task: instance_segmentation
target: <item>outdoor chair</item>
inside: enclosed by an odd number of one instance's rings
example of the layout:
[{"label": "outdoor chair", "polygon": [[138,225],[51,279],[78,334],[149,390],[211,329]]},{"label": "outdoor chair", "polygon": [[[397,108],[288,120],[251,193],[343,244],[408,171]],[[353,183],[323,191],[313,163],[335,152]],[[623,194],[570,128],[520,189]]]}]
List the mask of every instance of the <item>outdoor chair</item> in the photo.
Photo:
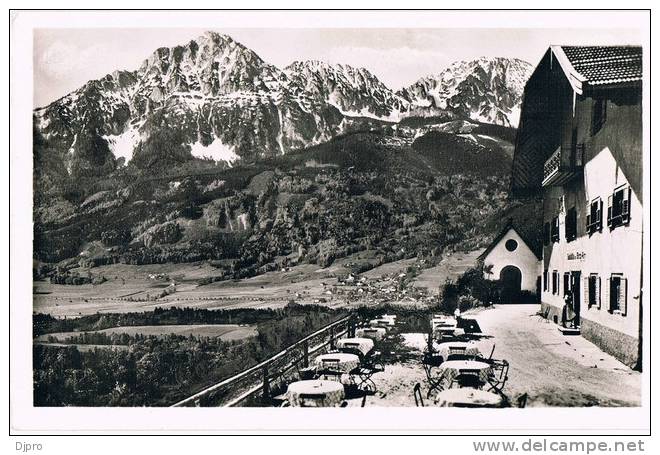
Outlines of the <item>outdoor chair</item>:
[{"label": "outdoor chair", "polygon": [[413,394],[416,406],[419,407],[425,407],[422,394],[421,390],[421,386],[420,383],[416,383],[413,389]]},{"label": "outdoor chair", "polygon": [[489,357],[486,359],[483,360],[490,361],[493,359],[493,355],[495,350],[496,345],[494,344],[493,344]]},{"label": "outdoor chair", "polygon": [[503,389],[508,378],[509,365],[508,361],[504,360],[491,360],[487,363],[490,363],[492,372],[488,380],[490,386],[489,390],[493,391],[493,390],[501,393]]},{"label": "outdoor chair", "polygon": [[454,360],[476,360],[477,356],[473,354],[467,354],[466,351],[467,351],[465,347],[454,347],[450,348],[446,359],[442,359],[447,361]]},{"label": "outdoor chair", "polygon": [[517,398],[517,407],[520,408],[525,408],[527,403],[528,395],[527,393],[524,393]]},{"label": "outdoor chair", "polygon": [[445,360],[442,356],[434,352],[425,351],[423,356],[422,363],[423,365],[427,365],[431,367],[437,367],[441,365]]},{"label": "outdoor chair", "polygon": [[481,389],[485,385],[480,379],[478,370],[461,370],[461,373],[454,377],[449,387],[450,389],[456,385],[462,388],[468,387],[467,388]]},{"label": "outdoor chair", "polygon": [[[301,407],[312,407],[306,403],[316,403],[317,401],[321,401],[322,406],[326,398],[325,394],[304,393],[306,394],[300,394],[299,396]],[[317,406],[312,406],[315,407]]]},{"label": "outdoor chair", "polygon": [[545,309],[540,310],[535,314],[541,321],[550,323],[549,317],[550,311],[550,307],[546,307]]},{"label": "outdoor chair", "polygon": [[442,391],[444,387],[443,380],[443,376],[435,373],[436,369],[443,361],[442,357],[426,352],[422,361],[422,365],[426,376],[429,387],[427,394],[427,400],[435,390]]},{"label": "outdoor chair", "polygon": [[356,379],[356,385],[357,390],[361,391],[365,394],[374,394],[376,391],[376,387],[375,383],[372,378],[375,373],[385,371],[382,368],[378,369],[362,365],[350,372]]},{"label": "outdoor chair", "polygon": [[366,355],[357,354],[360,359],[360,365],[350,373],[356,378],[356,388],[366,394],[372,394],[376,392],[376,385],[372,378],[374,374],[385,371],[381,359],[381,352],[373,350]]},{"label": "outdoor chair", "polygon": [[273,407],[287,407],[291,406],[286,396],[286,393],[280,395],[274,396],[271,398],[271,402]]},{"label": "outdoor chair", "polygon": [[314,379],[317,375],[317,371],[316,367],[312,366],[308,366],[308,367],[299,368],[298,371],[299,376],[300,380],[309,380]]}]

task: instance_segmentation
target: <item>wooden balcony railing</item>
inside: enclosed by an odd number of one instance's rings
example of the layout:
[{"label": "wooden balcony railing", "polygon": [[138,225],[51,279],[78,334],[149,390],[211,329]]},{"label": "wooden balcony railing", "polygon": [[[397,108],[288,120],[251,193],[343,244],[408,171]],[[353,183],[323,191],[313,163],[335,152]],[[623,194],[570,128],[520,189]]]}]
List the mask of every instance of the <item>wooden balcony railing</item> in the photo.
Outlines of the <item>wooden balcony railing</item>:
[{"label": "wooden balcony railing", "polygon": [[553,179],[559,172],[561,168],[561,147],[558,147],[556,150],[544,164],[543,173],[543,186],[547,186],[547,182]]},{"label": "wooden balcony railing", "polygon": [[570,148],[558,147],[546,161],[543,168],[543,175],[542,186],[557,186],[562,184],[582,170],[584,163],[584,155],[585,145],[582,143]]},{"label": "wooden balcony railing", "polygon": [[172,407],[184,407],[217,406],[228,407],[239,406],[249,400],[260,397],[267,401],[269,397],[273,384],[295,375],[295,369],[305,367],[327,347],[333,347],[336,340],[345,336],[354,336],[356,319],[354,315],[349,315],[322,328],[262,362],[172,405]]}]

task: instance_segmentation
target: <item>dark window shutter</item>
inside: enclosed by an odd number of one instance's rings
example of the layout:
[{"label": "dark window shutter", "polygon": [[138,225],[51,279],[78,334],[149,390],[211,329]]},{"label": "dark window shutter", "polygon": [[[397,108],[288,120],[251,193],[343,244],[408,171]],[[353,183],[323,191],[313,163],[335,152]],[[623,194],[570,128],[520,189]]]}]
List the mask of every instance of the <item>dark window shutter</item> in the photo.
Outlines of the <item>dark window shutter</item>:
[{"label": "dark window shutter", "polygon": [[598,309],[601,309],[601,278],[597,277],[595,284],[596,305]]},{"label": "dark window shutter", "polygon": [[590,307],[591,305],[591,300],[590,295],[591,297],[589,282],[590,279],[591,278],[587,277],[583,279],[583,287],[582,291],[583,295],[583,301],[586,307]]},{"label": "dark window shutter", "polygon": [[612,306],[611,305],[611,291],[612,281],[609,277],[606,281],[604,300],[606,304],[606,308],[604,308],[608,311],[611,311]]},{"label": "dark window shutter", "polygon": [[627,313],[627,278],[621,278],[620,282],[619,293],[619,310],[624,317]]},{"label": "dark window shutter", "polygon": [[612,195],[609,195],[608,198],[607,218],[607,226],[610,227],[612,226],[612,203],[613,199]]},{"label": "dark window shutter", "polygon": [[630,188],[628,188],[623,190],[622,207],[622,223],[627,224],[630,219],[630,200],[631,192]]}]

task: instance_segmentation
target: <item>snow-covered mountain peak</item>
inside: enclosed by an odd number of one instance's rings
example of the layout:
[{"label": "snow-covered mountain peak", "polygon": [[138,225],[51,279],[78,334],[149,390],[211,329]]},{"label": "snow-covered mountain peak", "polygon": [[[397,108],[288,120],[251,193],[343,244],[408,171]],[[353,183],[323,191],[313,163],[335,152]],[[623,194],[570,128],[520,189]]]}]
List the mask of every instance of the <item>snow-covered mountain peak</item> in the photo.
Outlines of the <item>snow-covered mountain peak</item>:
[{"label": "snow-covered mountain peak", "polygon": [[525,83],[532,71],[532,65],[519,59],[496,57],[481,57],[474,60],[454,62],[439,73],[421,78],[412,85],[401,90],[399,94],[413,106],[420,108],[434,108],[453,111],[458,115],[480,121],[508,126],[518,126],[519,108]]},{"label": "snow-covered mountain peak", "polygon": [[454,118],[470,119],[503,125],[516,125],[524,83],[531,72],[531,65],[518,59],[482,57],[474,60],[455,62],[437,74],[425,77],[396,93],[366,68],[314,60],[293,62],[282,70],[267,62],[252,50],[228,36],[214,32],[205,32],[197,38],[179,46],[157,48],[135,71],[115,71],[100,79],[90,81],[77,90],[43,108],[35,109],[35,128],[61,156],[62,165],[70,173],[80,168],[87,175],[112,169],[121,157],[126,163],[140,153],[140,163],[158,163],[158,157],[144,157],[145,153],[166,153],[157,138],[167,136],[169,152],[179,159],[186,156],[206,156],[223,161],[248,160],[280,154],[327,140],[357,124],[376,121],[396,122],[409,116],[433,116],[447,114]]}]

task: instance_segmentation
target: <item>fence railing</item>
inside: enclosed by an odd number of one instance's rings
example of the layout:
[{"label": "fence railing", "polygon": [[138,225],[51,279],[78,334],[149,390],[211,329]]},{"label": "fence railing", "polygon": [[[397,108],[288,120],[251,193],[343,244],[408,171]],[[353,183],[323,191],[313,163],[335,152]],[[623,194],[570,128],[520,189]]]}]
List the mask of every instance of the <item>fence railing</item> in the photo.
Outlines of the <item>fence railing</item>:
[{"label": "fence railing", "polygon": [[247,401],[260,398],[263,404],[267,403],[274,391],[282,388],[286,381],[294,376],[294,369],[307,367],[312,359],[327,347],[333,348],[336,340],[345,336],[355,336],[356,319],[354,315],[349,315],[320,329],[258,364],[231,377],[217,383],[187,398],[176,403],[171,407],[216,406],[238,406]]}]

